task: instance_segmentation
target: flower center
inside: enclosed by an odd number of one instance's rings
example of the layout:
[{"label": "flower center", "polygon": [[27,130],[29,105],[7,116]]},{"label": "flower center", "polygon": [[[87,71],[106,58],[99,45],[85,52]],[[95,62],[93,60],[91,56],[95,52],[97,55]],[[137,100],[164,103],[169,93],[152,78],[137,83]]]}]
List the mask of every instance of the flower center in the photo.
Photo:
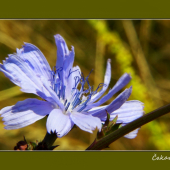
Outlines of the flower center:
[{"label": "flower center", "polygon": [[[63,70],[64,69],[60,68],[55,71],[53,71],[53,89],[56,93],[62,103],[64,104],[65,108],[65,114],[71,113],[73,111],[80,112],[84,110],[85,110],[86,107],[88,102],[90,101],[92,96],[97,93],[98,89],[104,85],[103,83],[100,83],[95,91],[93,91],[93,86],[90,86],[88,79],[92,71],[91,69],[91,71],[87,77],[85,78],[83,74],[79,72],[79,76],[72,76],[72,80],[70,81],[69,79],[71,75],[71,74],[75,74],[73,73],[80,70],[76,70],[68,73],[70,74],[64,80]],[[85,84],[87,84],[87,88],[85,88]],[[80,85],[80,87],[78,90],[78,85]],[[69,82],[73,83],[71,84],[70,86]],[[69,87],[70,89],[69,91],[68,92]],[[72,85],[71,89],[70,87]]]}]

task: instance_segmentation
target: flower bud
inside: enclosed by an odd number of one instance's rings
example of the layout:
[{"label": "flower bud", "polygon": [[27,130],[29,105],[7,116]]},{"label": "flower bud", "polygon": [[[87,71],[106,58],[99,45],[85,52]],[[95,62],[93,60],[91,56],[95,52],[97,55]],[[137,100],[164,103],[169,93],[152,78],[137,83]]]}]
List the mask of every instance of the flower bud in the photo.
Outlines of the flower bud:
[{"label": "flower bud", "polygon": [[19,141],[15,147],[14,146],[14,150],[27,150],[28,146],[27,142],[25,141]]}]

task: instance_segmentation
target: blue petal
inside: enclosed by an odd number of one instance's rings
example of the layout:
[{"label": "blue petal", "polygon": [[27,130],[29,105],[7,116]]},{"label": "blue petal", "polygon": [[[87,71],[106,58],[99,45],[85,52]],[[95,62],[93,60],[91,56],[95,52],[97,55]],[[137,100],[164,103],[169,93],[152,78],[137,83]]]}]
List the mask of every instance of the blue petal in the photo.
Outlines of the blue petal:
[{"label": "blue petal", "polygon": [[[144,109],[144,107],[142,102],[136,100],[132,100],[130,101],[126,101],[119,109],[115,111],[110,114],[110,120],[114,120],[113,119],[117,114],[118,116],[117,123],[122,123],[123,126],[127,124],[144,115],[143,107]],[[141,128],[138,128],[136,129],[124,136],[125,137],[131,139],[136,137],[139,129]]]},{"label": "blue petal", "polygon": [[68,85],[67,84],[67,79],[71,70],[73,66],[75,52],[74,54],[74,49],[73,45],[71,51],[69,51],[65,41],[59,34],[58,34],[54,36],[55,38],[57,49],[57,56],[56,69],[57,71],[60,67],[61,68],[63,69],[59,72],[63,87],[64,86]]},{"label": "blue petal", "polygon": [[61,66],[63,69],[64,62],[66,55],[70,54],[69,53],[69,51],[66,43],[62,36],[61,36],[58,34],[57,34],[54,36],[57,48],[57,56],[56,69],[60,68]]},{"label": "blue petal", "polygon": [[107,94],[103,97],[97,102],[93,104],[89,103],[91,104],[87,104],[87,108],[86,106],[85,110],[88,110],[94,107],[96,107],[103,104],[104,103],[108,100],[116,93],[120,90],[126,85],[128,84],[131,79],[131,76],[129,74],[125,73],[125,75],[124,73],[122,77],[121,75],[121,77],[117,82],[113,88],[107,93],[109,94]]},{"label": "blue petal", "polygon": [[42,83],[40,80],[40,74],[37,76],[35,72],[28,66],[26,62],[24,62],[21,58],[16,55],[9,55],[9,58],[6,59],[6,61],[3,61],[3,66],[1,63],[0,66],[0,71],[2,71],[12,82],[21,87],[23,92],[34,93],[36,94],[36,91],[41,91],[43,87]]},{"label": "blue petal", "polygon": [[4,124],[6,125],[5,128],[6,129],[16,129],[24,127],[33,123],[47,115],[53,110],[53,106],[49,103],[44,101],[42,101],[35,99],[26,99],[26,100],[18,102],[17,104],[13,106],[9,106],[4,108],[0,111],[1,117],[3,117]]},{"label": "blue petal", "polygon": [[21,87],[21,91],[29,93],[33,93],[50,102],[54,104],[55,103],[56,103],[63,109],[64,106],[62,105],[54,91],[52,91],[52,88],[50,82],[42,74],[41,76],[41,72],[37,73],[24,61],[19,57],[16,55],[10,55],[3,64],[4,65],[0,64],[0,69],[12,82]]},{"label": "blue petal", "polygon": [[73,112],[70,116],[73,122],[81,129],[88,132],[92,133],[92,131],[96,129],[97,127],[100,132],[101,129],[101,124],[102,126],[100,119],[96,117],[94,117],[90,115],[85,115],[81,113],[77,112]]},{"label": "blue petal", "polygon": [[70,72],[73,66],[74,58],[75,53],[74,52],[74,48],[72,45],[72,48],[68,55],[66,55],[66,58],[64,62],[63,69],[65,73],[65,78],[67,78],[69,74],[69,70]]},{"label": "blue petal", "polygon": [[[143,116],[144,112],[143,109],[144,107],[142,102],[135,100],[130,100],[132,101],[127,101],[118,109],[112,112],[108,112],[110,113],[110,121],[111,121],[116,117],[114,116],[118,116],[117,122],[115,123],[122,123],[123,126],[129,123],[142,116]],[[138,132],[139,128],[138,128],[124,136],[125,137],[131,139],[136,137]],[[92,109],[91,113],[96,112],[100,113],[101,111],[106,112],[104,111],[108,109],[105,109],[109,106],[103,106],[99,107]],[[105,113],[101,115],[100,116],[101,120],[103,123],[106,119],[107,118],[106,113]]]},{"label": "blue petal", "polygon": [[54,132],[52,133],[56,132],[58,137],[60,138],[67,134],[72,128],[74,124],[70,118],[69,115],[67,115],[63,114],[61,110],[59,109],[54,109],[49,115],[47,119],[46,125],[47,129],[48,134],[49,133]]},{"label": "blue petal", "polygon": [[3,66],[1,63],[0,66],[0,71],[1,71],[14,83],[22,88],[21,90],[24,92],[32,93],[36,93],[37,89],[39,89],[39,84],[40,84],[33,71],[29,69],[29,67],[21,60],[15,55],[10,55],[9,58],[6,59],[6,61],[3,61]]},{"label": "blue petal", "polygon": [[107,65],[104,81],[104,85],[102,89],[96,94],[93,96],[92,97],[89,103],[89,104],[94,102],[102,96],[108,87],[109,83],[110,83],[111,75],[111,65],[110,64],[111,60],[109,59],[108,58]]},{"label": "blue petal", "polygon": [[66,88],[68,81],[67,83],[69,75],[71,70],[72,70],[74,59],[74,47],[72,47],[72,52],[71,50],[67,56],[66,54],[66,57],[64,61],[63,67],[63,71],[61,75],[63,76],[62,79],[63,84]]},{"label": "blue petal", "polygon": [[143,109],[144,107],[142,102],[136,100],[132,100],[130,101],[126,101],[121,107],[110,114],[110,120],[112,120],[117,114],[118,116],[117,124],[118,123],[128,123],[142,116],[143,116],[144,112]]},{"label": "blue petal", "polygon": [[131,87],[127,89],[126,89],[110,103],[107,107],[99,108],[99,110],[96,110],[88,111],[88,114],[92,114],[94,116],[99,117],[102,121],[103,119],[103,117],[104,119],[106,115],[107,115],[105,110],[106,110],[110,113],[111,113],[116,110],[120,108],[126,101],[129,97],[131,93],[132,89],[132,87]]},{"label": "blue petal", "polygon": [[45,77],[47,80],[52,81],[52,78],[51,69],[46,59],[43,54],[37,47],[32,44],[28,43],[24,43],[25,45],[19,50],[17,50],[17,54],[22,60],[28,64],[31,69],[36,73],[34,74],[39,74]]}]

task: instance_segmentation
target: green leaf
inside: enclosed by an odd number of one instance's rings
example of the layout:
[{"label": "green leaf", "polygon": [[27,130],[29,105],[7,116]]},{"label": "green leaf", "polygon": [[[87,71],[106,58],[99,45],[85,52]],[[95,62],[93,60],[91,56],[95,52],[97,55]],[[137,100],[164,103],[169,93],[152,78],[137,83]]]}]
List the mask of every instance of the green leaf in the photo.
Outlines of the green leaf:
[{"label": "green leaf", "polygon": [[34,142],[30,142],[30,143],[33,148],[33,151],[37,146],[38,145]]}]

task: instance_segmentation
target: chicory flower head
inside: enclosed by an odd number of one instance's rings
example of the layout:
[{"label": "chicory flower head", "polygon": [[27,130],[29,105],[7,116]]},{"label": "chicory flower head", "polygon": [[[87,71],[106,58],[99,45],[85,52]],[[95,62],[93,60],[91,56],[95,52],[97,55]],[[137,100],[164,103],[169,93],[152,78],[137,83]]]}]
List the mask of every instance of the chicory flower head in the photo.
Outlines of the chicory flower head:
[{"label": "chicory flower head", "polygon": [[[17,102],[16,105],[6,107],[1,110],[0,113],[5,125],[5,129],[16,129],[24,127],[33,123],[38,120],[43,118],[48,115],[46,126],[48,133],[56,133],[58,137],[62,137],[68,133],[72,128],[74,124],[83,130],[91,133],[96,128],[100,131],[102,127],[102,123],[107,119],[106,109],[110,116],[110,121],[118,115],[117,123],[121,123],[124,125],[143,115],[143,104],[139,101],[126,101],[130,96],[132,89],[131,87],[126,89],[108,105],[100,106],[103,104],[124,87],[131,79],[130,75],[126,73],[120,78],[112,89],[104,96],[102,96],[108,87],[111,77],[111,69],[110,58],[107,62],[107,66],[103,84],[99,84],[98,88],[94,91],[88,80],[89,76],[84,77],[78,66],[73,67],[74,57],[74,47],[69,50],[63,38],[58,34],[54,36],[57,47],[57,60],[55,68],[52,71],[46,59],[40,50],[35,46],[29,43],[25,43],[21,49],[17,49],[17,53],[9,55],[0,66],[0,70],[15,84],[21,87],[21,91],[28,93],[33,93],[44,99],[42,100],[31,98]],[[133,138],[137,135],[138,128],[124,137]],[[87,87],[85,90],[85,84]]]}]

